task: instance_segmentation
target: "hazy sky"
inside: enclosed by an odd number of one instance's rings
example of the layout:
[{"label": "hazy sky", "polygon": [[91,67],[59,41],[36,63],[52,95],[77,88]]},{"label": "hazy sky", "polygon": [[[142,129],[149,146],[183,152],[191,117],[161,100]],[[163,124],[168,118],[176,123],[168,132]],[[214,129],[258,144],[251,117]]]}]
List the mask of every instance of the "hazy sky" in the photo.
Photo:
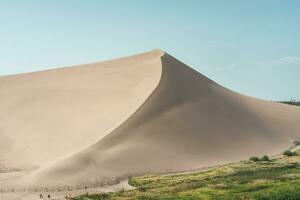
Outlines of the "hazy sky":
[{"label": "hazy sky", "polygon": [[98,61],[129,55],[158,48],[162,49],[217,82],[229,88],[247,95],[274,100],[295,98],[300,100],[300,0],[291,1],[243,0],[238,1],[228,0],[208,1],[194,0],[143,0],[109,0],[105,1],[95,0],[18,0],[0,0],[0,75],[12,74],[46,69]]}]

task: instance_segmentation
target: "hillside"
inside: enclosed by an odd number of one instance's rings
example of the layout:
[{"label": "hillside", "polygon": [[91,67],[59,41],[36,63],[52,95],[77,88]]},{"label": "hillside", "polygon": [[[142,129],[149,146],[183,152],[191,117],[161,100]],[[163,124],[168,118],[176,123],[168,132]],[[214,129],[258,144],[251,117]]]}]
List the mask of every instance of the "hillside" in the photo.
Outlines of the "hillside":
[{"label": "hillside", "polygon": [[300,108],[261,100],[238,94],[223,87],[212,81],[171,56],[159,50],[130,57],[94,64],[0,78],[0,118],[0,134],[1,139],[0,160],[11,168],[25,168],[30,170],[26,175],[10,179],[0,180],[0,187],[29,187],[39,185],[47,187],[87,185],[113,183],[123,177],[148,173],[160,173],[192,170],[245,159],[253,155],[276,155],[300,139]]}]

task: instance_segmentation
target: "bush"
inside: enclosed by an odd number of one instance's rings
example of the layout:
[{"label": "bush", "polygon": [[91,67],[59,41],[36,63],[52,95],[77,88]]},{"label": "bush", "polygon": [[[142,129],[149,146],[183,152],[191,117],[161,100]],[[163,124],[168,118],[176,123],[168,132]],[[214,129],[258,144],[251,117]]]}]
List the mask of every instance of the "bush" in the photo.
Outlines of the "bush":
[{"label": "bush", "polygon": [[130,176],[128,178],[128,184],[134,187],[137,187],[138,185],[134,178]]},{"label": "bush", "polygon": [[300,145],[300,141],[296,141],[298,140],[294,141],[293,142],[293,143],[295,146],[299,146]]},{"label": "bush", "polygon": [[254,156],[252,157],[250,157],[249,160],[255,162],[261,161],[260,160],[258,157]]},{"label": "bush", "polygon": [[269,157],[266,155],[265,155],[259,160],[262,161],[270,161]]},{"label": "bush", "polygon": [[249,160],[254,162],[265,161],[270,161],[269,157],[266,155],[265,155],[261,158],[259,158],[255,156],[249,158]]},{"label": "bush", "polygon": [[283,155],[290,157],[290,156],[294,156],[296,154],[290,151],[291,150],[287,150],[283,152]]}]

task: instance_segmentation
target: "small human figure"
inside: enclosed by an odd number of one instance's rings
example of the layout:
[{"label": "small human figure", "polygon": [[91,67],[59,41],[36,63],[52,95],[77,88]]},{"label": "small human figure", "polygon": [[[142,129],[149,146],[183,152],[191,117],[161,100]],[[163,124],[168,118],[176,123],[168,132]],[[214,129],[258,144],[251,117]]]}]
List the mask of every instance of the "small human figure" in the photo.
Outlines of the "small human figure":
[{"label": "small human figure", "polygon": [[69,191],[68,193],[65,197],[66,200],[71,200],[71,195]]},{"label": "small human figure", "polygon": [[71,199],[72,197],[71,196],[71,192],[68,192],[68,198]]},{"label": "small human figure", "polygon": [[41,194],[39,195],[40,199],[43,199],[43,195]]},{"label": "small human figure", "polygon": [[48,194],[48,199],[50,199],[50,194]]}]

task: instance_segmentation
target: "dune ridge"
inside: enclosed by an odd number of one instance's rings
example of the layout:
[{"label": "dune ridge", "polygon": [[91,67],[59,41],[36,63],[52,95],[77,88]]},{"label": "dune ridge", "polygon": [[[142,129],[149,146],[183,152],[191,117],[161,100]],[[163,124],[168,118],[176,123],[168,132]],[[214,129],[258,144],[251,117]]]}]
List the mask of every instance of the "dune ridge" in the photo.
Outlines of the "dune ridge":
[{"label": "dune ridge", "polygon": [[[136,110],[113,131],[96,140],[92,145],[62,159],[56,159],[27,175],[20,178],[18,182],[27,185],[47,185],[51,186],[64,185],[78,185],[96,182],[109,183],[126,176],[149,173],[162,173],[189,170],[245,159],[251,156],[266,154],[272,155],[277,154],[292,145],[293,141],[300,140],[300,108],[261,100],[238,94],[221,86],[185,65],[171,56],[159,50],[155,50],[144,55],[153,54],[155,62],[145,66],[151,69],[156,68],[157,73],[154,80],[159,83],[152,84],[147,94],[143,95],[143,102],[136,106]],[[137,63],[144,63],[145,58],[137,56]]]}]

